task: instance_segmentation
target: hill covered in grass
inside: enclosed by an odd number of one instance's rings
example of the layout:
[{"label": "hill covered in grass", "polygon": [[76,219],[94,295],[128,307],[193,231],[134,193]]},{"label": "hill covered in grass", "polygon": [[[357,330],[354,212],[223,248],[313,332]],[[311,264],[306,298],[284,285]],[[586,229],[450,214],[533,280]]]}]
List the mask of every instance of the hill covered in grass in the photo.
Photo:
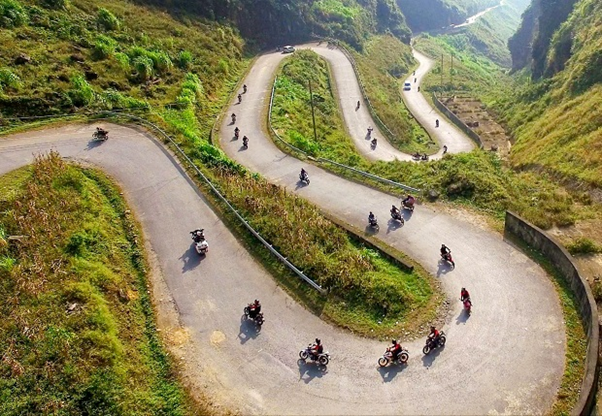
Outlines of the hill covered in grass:
[{"label": "hill covered in grass", "polygon": [[139,2],[157,5],[171,10],[178,9],[220,21],[227,21],[235,24],[245,38],[252,39],[263,46],[272,46],[306,41],[315,36],[337,38],[360,50],[363,43],[372,34],[389,32],[404,42],[409,43],[411,32],[395,0],[311,0],[307,1],[287,0],[139,0]]},{"label": "hill covered in grass", "polygon": [[[203,411],[191,407],[181,386],[172,372],[172,366],[158,339],[148,292],[144,257],[139,244],[140,232],[117,188],[100,172],[67,164],[55,152],[36,159],[34,164],[0,177],[0,331],[0,414],[7,416],[36,415],[141,415],[159,414],[174,416]],[[24,237],[9,242],[10,235]]]},{"label": "hill covered in grass", "polygon": [[602,3],[595,0],[582,0],[576,3],[572,12],[553,33],[545,55],[545,65],[542,73],[536,72],[536,62],[533,66],[533,77],[544,76],[539,81],[529,82],[523,76],[524,84],[497,107],[517,139],[512,154],[512,161],[516,167],[545,169],[574,186],[600,188],[602,183],[602,97]]}]

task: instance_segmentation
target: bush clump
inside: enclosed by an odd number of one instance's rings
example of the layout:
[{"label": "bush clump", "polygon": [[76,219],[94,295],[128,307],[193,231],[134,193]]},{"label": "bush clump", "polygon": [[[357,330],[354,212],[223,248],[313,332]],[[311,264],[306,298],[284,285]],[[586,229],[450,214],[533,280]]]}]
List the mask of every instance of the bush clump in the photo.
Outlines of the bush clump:
[{"label": "bush clump", "polygon": [[27,13],[21,4],[16,0],[0,0],[0,27],[7,28],[11,28],[20,26],[26,23],[28,19]]},{"label": "bush clump", "polygon": [[118,30],[120,26],[119,20],[108,10],[104,8],[100,8],[98,12],[97,18],[97,22],[100,27],[107,31]]}]

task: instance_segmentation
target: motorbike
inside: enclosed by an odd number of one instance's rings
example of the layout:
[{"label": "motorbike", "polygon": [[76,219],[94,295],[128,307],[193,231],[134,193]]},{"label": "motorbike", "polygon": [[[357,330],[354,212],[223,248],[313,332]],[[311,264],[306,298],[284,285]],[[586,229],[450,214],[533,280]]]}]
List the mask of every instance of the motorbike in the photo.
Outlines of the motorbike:
[{"label": "motorbike", "polygon": [[403,225],[405,222],[404,218],[402,217],[400,212],[391,210],[390,212],[391,216],[392,219],[398,221]]},{"label": "motorbike", "polygon": [[367,139],[370,139],[371,137],[371,135],[373,130],[370,126],[367,130]]},{"label": "motorbike", "polygon": [[377,145],[377,140],[375,137],[373,140],[372,138],[371,145],[372,149],[375,149]]},{"label": "motorbike", "polygon": [[440,348],[444,346],[446,342],[446,337],[444,332],[440,330],[440,335],[436,343],[430,338],[427,338],[425,346],[423,348],[423,354],[428,355],[432,350],[436,348]]},{"label": "motorbike", "polygon": [[247,93],[247,86],[245,85],[243,85],[243,94]]},{"label": "motorbike", "polygon": [[469,297],[463,300],[461,299],[459,300],[463,302],[464,309],[469,316],[471,314],[472,304],[472,303]]},{"label": "motorbike", "polygon": [[[252,318],[255,323],[256,324],[260,327],[263,325],[264,321],[263,312],[259,312],[254,318]],[[244,308],[244,313],[245,319],[250,319],[250,305]]]},{"label": "motorbike", "polygon": [[403,209],[409,210],[410,211],[414,211],[414,204],[416,203],[413,203],[402,201],[402,205]]},{"label": "motorbike", "polygon": [[439,126],[439,120],[437,119],[435,123],[436,124],[436,128],[440,127]]},{"label": "motorbike", "polygon": [[235,124],[236,120],[236,116],[233,112],[232,116],[231,114],[232,124]]},{"label": "motorbike", "polygon": [[239,139],[239,131],[237,130],[236,129],[234,133],[235,139],[239,140],[237,139]]},{"label": "motorbike", "polygon": [[310,180],[308,174],[306,173],[304,174],[300,174],[299,177],[300,181],[306,183],[308,185],[310,184]]},{"label": "motorbike", "polygon": [[208,249],[209,245],[203,234],[200,238],[196,236],[194,231],[190,232],[190,233],[195,245],[195,249],[198,254],[201,255],[208,253]]},{"label": "motorbike", "polygon": [[243,145],[243,148],[246,149],[248,148],[248,143],[249,139],[245,136],[244,136],[242,141]]},{"label": "motorbike", "polygon": [[312,361],[316,361],[321,365],[325,366],[328,365],[330,358],[328,351],[322,353],[317,355],[317,356],[312,353],[310,344],[306,349],[299,352],[299,357],[304,361],[311,359]]},{"label": "motorbike", "polygon": [[240,104],[242,101],[242,95],[240,94],[238,94],[238,103]]},{"label": "motorbike", "polygon": [[441,258],[452,265],[452,267],[455,267],[455,263],[451,255],[451,252],[446,252],[448,253],[441,253]]},{"label": "motorbike", "polygon": [[378,363],[380,367],[384,367],[392,363],[396,363],[400,365],[406,364],[409,359],[409,354],[407,349],[402,347],[402,351],[398,354],[396,360],[393,359],[393,354],[390,350],[390,348],[387,349],[381,358],[378,359]]},{"label": "motorbike", "polygon": [[369,217],[369,225],[372,227],[378,227],[378,223],[376,217],[375,217],[371,219]]},{"label": "motorbike", "polygon": [[93,133],[93,140],[96,141],[106,141],[109,137],[109,132],[105,130],[100,129],[96,128],[98,129]]}]

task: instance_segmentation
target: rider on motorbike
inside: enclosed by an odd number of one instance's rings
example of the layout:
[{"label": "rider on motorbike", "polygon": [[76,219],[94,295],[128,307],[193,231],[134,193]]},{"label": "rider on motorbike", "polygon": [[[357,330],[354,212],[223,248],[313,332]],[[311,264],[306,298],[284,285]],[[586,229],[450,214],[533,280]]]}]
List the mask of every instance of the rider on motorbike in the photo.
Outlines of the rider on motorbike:
[{"label": "rider on motorbike", "polygon": [[451,250],[444,244],[443,243],[440,250],[442,258],[443,257],[447,257],[446,256],[451,253]]},{"label": "rider on motorbike", "polygon": [[392,216],[396,217],[400,216],[400,212],[398,208],[394,205],[392,205],[390,212]]},{"label": "rider on motorbike", "polygon": [[430,334],[428,335],[428,339],[435,345],[436,345],[439,339],[440,335],[439,331],[434,327],[436,326],[431,326],[430,329]]},{"label": "rider on motorbike", "polygon": [[393,361],[397,359],[399,354],[402,352],[402,348],[400,344],[399,344],[397,340],[393,339],[392,342],[392,347],[388,347],[388,352],[389,350],[392,354]]},{"label": "rider on motorbike", "polygon": [[254,299],[256,300],[251,304],[249,304],[249,316],[251,319],[255,319],[256,316],[259,315],[259,314],[261,310],[261,305],[258,299]]},{"label": "rider on motorbike", "polygon": [[198,230],[191,231],[192,237],[194,241],[194,242],[198,243],[204,241],[205,239],[204,233],[204,229],[196,229]]},{"label": "rider on motorbike", "polygon": [[302,167],[300,174],[301,179],[304,180],[306,179],[308,175],[306,171]]},{"label": "rider on motorbike", "polygon": [[315,341],[315,343],[311,345],[310,350],[311,354],[316,358],[321,354],[323,353],[323,349],[324,350],[320,339],[316,338]]},{"label": "rider on motorbike", "polygon": [[367,128],[367,137],[370,138],[373,130],[373,129],[371,126]]},{"label": "rider on motorbike", "polygon": [[247,91],[247,87],[245,83],[243,86],[243,93],[246,93]]},{"label": "rider on motorbike", "polygon": [[233,123],[237,122],[236,121],[236,114],[234,113],[233,112],[231,116],[232,122]]},{"label": "rider on motorbike", "polygon": [[438,120],[437,118],[435,123],[437,128],[439,127],[439,118]]},{"label": "rider on motorbike", "polygon": [[242,143],[243,141],[243,146],[246,146],[244,147],[248,146],[248,142],[249,140],[247,136],[243,136]]},{"label": "rider on motorbike", "polygon": [[375,138],[373,138],[371,142],[372,147],[376,147],[377,145],[377,139]]},{"label": "rider on motorbike", "polygon": [[415,198],[411,195],[409,194],[402,200],[402,204],[408,206],[413,206],[415,202]]},{"label": "rider on motorbike", "polygon": [[98,127],[96,127],[96,130],[97,134],[104,136],[106,136],[108,133],[108,131],[103,129],[104,128]]},{"label": "rider on motorbike", "polygon": [[240,94],[238,94],[238,103],[241,103],[242,99],[242,95]]},{"label": "rider on motorbike", "polygon": [[375,222],[376,222],[376,218],[374,214],[370,211],[368,218],[369,223],[372,224]]},{"label": "rider on motorbike", "polygon": [[463,303],[466,299],[469,302],[471,302],[470,297],[470,295],[468,291],[463,287],[461,290],[461,295],[460,299]]}]

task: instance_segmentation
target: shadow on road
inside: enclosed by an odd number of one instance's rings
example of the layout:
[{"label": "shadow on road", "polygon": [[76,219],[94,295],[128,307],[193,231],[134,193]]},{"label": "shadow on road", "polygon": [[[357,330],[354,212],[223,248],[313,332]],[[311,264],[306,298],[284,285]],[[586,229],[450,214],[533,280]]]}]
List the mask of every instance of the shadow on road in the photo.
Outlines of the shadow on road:
[{"label": "shadow on road", "polygon": [[378,233],[380,228],[378,224],[374,227],[369,224],[365,226],[365,234],[368,235],[374,235]]},{"label": "shadow on road", "polygon": [[259,335],[261,327],[257,325],[251,320],[245,318],[244,313],[241,318],[241,322],[238,337],[240,340],[240,344],[244,344],[251,339],[255,339]]},{"label": "shadow on road", "polygon": [[103,142],[104,141],[98,140],[90,140],[87,145],[86,150],[91,150],[95,148],[100,146]]},{"label": "shadow on road", "polygon": [[400,228],[401,228],[402,224],[398,221],[391,218],[388,222],[387,234]]},{"label": "shadow on road", "polygon": [[442,274],[446,274],[453,270],[454,268],[449,264],[445,261],[441,260],[439,260],[438,264],[437,277],[441,277]]},{"label": "shadow on road", "polygon": [[241,146],[238,151],[240,152],[244,151],[248,149],[248,146],[241,145]]},{"label": "shadow on road", "polygon": [[445,348],[445,346],[441,347],[439,347],[432,350],[431,351],[428,355],[423,355],[422,359],[423,365],[424,367],[428,368],[432,366],[435,360],[439,355]]},{"label": "shadow on road", "polygon": [[399,365],[394,364],[384,367],[378,367],[377,369],[381,376],[384,382],[390,382],[400,373],[406,368],[406,365]]},{"label": "shadow on road", "polygon": [[457,325],[461,324],[465,324],[468,320],[470,318],[470,314],[465,311],[464,307],[456,319],[456,323]]},{"label": "shadow on road", "polygon": [[320,378],[327,373],[327,367],[321,365],[316,362],[311,361],[307,362],[301,359],[300,358],[297,362],[299,369],[299,379],[304,381],[307,384],[311,382],[315,377]]},{"label": "shadow on road", "polygon": [[305,187],[309,185],[306,182],[299,180],[296,183],[295,191]]},{"label": "shadow on road", "polygon": [[205,259],[206,255],[199,255],[196,251],[195,247],[193,243],[183,254],[179,259],[183,261],[182,272],[183,273],[187,272],[195,268]]},{"label": "shadow on road", "polygon": [[413,211],[406,209],[401,209],[402,213],[402,215],[405,221],[409,221],[412,217],[413,213]]},{"label": "shadow on road", "polygon": [[232,141],[236,141],[239,139],[235,136],[234,135],[231,139],[231,143]]}]

